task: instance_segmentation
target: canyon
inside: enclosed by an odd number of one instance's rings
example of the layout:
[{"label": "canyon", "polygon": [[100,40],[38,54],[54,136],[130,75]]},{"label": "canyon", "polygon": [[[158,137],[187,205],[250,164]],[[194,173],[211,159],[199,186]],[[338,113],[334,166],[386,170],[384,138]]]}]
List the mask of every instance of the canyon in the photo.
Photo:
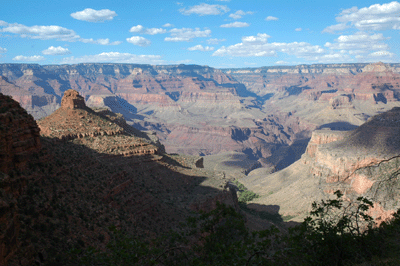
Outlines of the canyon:
[{"label": "canyon", "polygon": [[[70,88],[79,92],[91,108],[107,108],[113,112],[122,114],[127,123],[140,130],[155,132],[167,152],[206,156],[231,151],[241,152],[273,171],[281,169],[299,158],[306,148],[306,140],[310,138],[313,130],[326,127],[345,130],[353,129],[365,122],[370,117],[399,105],[399,77],[400,67],[396,64],[374,63],[376,64],[346,64],[285,66],[242,69],[215,69],[207,66],[185,65],[158,66],[146,65],[118,64],[41,65],[31,64],[0,64],[0,91],[11,96],[37,120],[52,113],[60,106],[63,93]],[[296,152],[295,156],[288,155],[288,151]],[[289,149],[292,145],[297,149]]]},{"label": "canyon", "polygon": [[[400,145],[400,64],[374,63],[288,66],[241,69],[215,69],[207,66],[185,65],[163,66],[120,64],[37,65],[33,64],[0,64],[0,131],[2,144],[0,148],[1,200],[1,220],[5,227],[0,236],[0,264],[10,261],[13,266],[20,258],[24,265],[56,259],[50,246],[57,245],[58,250],[67,250],[75,245],[104,247],[112,234],[104,228],[111,225],[139,234],[154,236],[178,225],[182,218],[196,211],[213,209],[218,201],[228,204],[239,210],[236,190],[231,181],[238,181],[260,196],[247,204],[247,208],[287,217],[292,221],[300,221],[309,213],[312,202],[332,197],[335,190],[341,190],[349,202],[363,195],[374,201],[374,207],[370,213],[377,222],[386,220],[399,207],[398,180]],[[248,221],[255,228],[270,223],[246,213]],[[45,228],[52,228],[51,234]]]}]

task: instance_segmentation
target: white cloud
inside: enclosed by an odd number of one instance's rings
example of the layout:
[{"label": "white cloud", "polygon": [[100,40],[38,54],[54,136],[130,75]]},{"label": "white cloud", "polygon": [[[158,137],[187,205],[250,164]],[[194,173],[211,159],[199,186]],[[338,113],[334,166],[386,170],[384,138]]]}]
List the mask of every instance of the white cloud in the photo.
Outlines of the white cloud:
[{"label": "white cloud", "polygon": [[153,35],[158,34],[162,34],[168,32],[164,29],[160,28],[148,28],[150,29],[146,29],[145,34]]},{"label": "white cloud", "polygon": [[340,23],[338,24],[326,27],[322,32],[333,33],[337,31],[342,31],[349,28],[350,26],[345,23]]},{"label": "white cloud", "polygon": [[167,23],[162,26],[163,27],[172,27],[175,25],[168,23]]},{"label": "white cloud", "polygon": [[37,55],[31,56],[27,56],[17,55],[19,56],[15,56],[12,60],[17,61],[34,62],[37,62],[45,60],[46,59],[42,56]]},{"label": "white cloud", "polygon": [[353,35],[342,35],[337,38],[334,43],[327,42],[324,46],[333,50],[341,50],[349,52],[351,54],[367,53],[367,52],[375,50],[386,50],[390,47],[382,41],[389,39],[384,37],[382,33],[376,34],[371,35],[364,32],[359,32]]},{"label": "white cloud", "polygon": [[236,22],[238,21],[231,23],[227,24],[224,24],[219,27],[226,28],[234,28],[232,27],[236,28],[247,27],[251,25],[245,22]]},{"label": "white cloud", "polygon": [[209,44],[213,44],[215,45],[221,43],[219,42],[223,42],[227,40],[225,39],[224,39],[210,38],[212,39],[208,39],[207,42]]},{"label": "white cloud", "polygon": [[267,21],[277,21],[278,19],[278,18],[273,16],[269,16],[264,19]]},{"label": "white cloud", "polygon": [[390,62],[399,62],[395,59],[396,57],[396,55],[395,54],[385,50],[381,50],[383,51],[377,51],[367,54],[360,54],[355,56],[356,59],[360,62],[375,62],[379,61]]},{"label": "white cloud", "polygon": [[107,20],[111,20],[117,15],[115,11],[112,11],[108,9],[96,10],[89,8],[87,8],[82,11],[76,12],[71,14],[71,17],[75,18],[75,19],[84,21],[93,22],[103,22]]},{"label": "white cloud", "polygon": [[399,15],[400,11],[400,3],[396,1],[392,1],[394,2],[383,4],[376,4],[366,7],[359,9],[355,7],[348,9],[343,10],[336,18],[339,24],[327,27],[323,32],[328,32],[332,33],[338,30],[343,30],[344,28],[353,27],[360,30],[384,30],[391,29],[400,30],[400,19]]},{"label": "white cloud", "polygon": [[302,31],[302,28],[297,28],[294,30],[298,32]]},{"label": "white cloud", "polygon": [[130,32],[133,32],[143,34],[147,34],[152,35],[166,33],[167,31],[166,29],[158,28],[147,28],[147,29],[141,25],[136,25],[138,26],[133,26],[130,30]]},{"label": "white cloud", "polygon": [[3,21],[0,26],[5,27],[0,29],[0,32],[7,32],[15,34],[19,34],[21,37],[26,38],[45,40],[55,39],[61,41],[75,42],[78,41],[85,43],[89,43],[105,45],[116,45],[122,42],[114,42],[110,43],[109,39],[101,39],[95,40],[82,38],[72,30],[58,26],[54,25],[48,26],[37,26],[39,25],[31,26],[27,26],[20,24],[16,23],[10,24]]},{"label": "white cloud", "polygon": [[227,13],[230,10],[227,6],[223,5],[211,5],[203,3],[202,4],[190,7],[191,8],[185,9],[186,8],[179,9],[179,12],[185,15],[187,15],[196,14],[201,16],[208,15],[218,15]]},{"label": "white cloud", "polygon": [[104,53],[93,55],[87,55],[80,57],[67,57],[62,60],[61,64],[67,64],[90,63],[98,63],[102,62],[106,63],[120,63],[143,64],[150,64],[157,65],[166,63],[161,56],[157,55],[138,55],[127,53],[111,52],[107,52],[109,53],[104,52]]},{"label": "white cloud", "polygon": [[214,49],[214,47],[211,47],[207,46],[203,47],[202,45],[198,45],[191,47],[186,50],[193,51],[213,51]]},{"label": "white cloud", "polygon": [[139,36],[133,36],[130,38],[126,38],[127,42],[132,43],[132,44],[144,47],[149,46],[151,43],[151,41],[143,37]]},{"label": "white cloud", "polygon": [[189,41],[194,38],[203,37],[209,37],[211,33],[211,30],[207,29],[203,30],[203,31],[199,28],[195,28],[194,30],[190,28],[183,28],[179,29],[175,28],[169,31],[171,36],[172,37],[167,37],[163,40],[168,41],[176,42],[183,41]]},{"label": "white cloud", "polygon": [[43,54],[48,55],[66,55],[72,53],[66,48],[64,48],[60,46],[57,47],[51,46],[45,50],[42,51]]},{"label": "white cloud", "polygon": [[395,55],[395,54],[388,51],[378,51],[374,52],[370,54],[369,55],[369,56],[374,57],[394,57]]},{"label": "white cloud", "polygon": [[281,65],[290,64],[288,62],[281,60],[277,61],[276,60],[275,64]]},{"label": "white cloud", "polygon": [[258,36],[246,36],[242,37],[242,42],[245,43],[249,43],[256,44],[256,43],[260,44],[267,43],[268,38],[270,38],[271,37],[267,34],[260,34],[260,33],[256,35]]},{"label": "white cloud", "polygon": [[250,15],[254,13],[250,11],[244,12],[243,10],[240,10],[236,11],[236,12],[229,15],[229,17],[233,18],[234,19],[239,19],[243,17],[245,15]]},{"label": "white cloud", "polygon": [[129,32],[141,32],[145,29],[144,28],[142,25],[139,25],[131,27],[131,30],[130,28]]},{"label": "white cloud", "polygon": [[332,60],[332,56],[324,49],[318,45],[314,45],[304,42],[280,43],[268,43],[269,35],[260,33],[255,36],[246,36],[242,38],[242,42],[237,44],[226,47],[224,46],[214,52],[212,56],[222,56],[245,57],[256,57],[277,56],[279,52],[313,61],[319,61]]},{"label": "white cloud", "polygon": [[90,39],[86,39],[82,38],[78,40],[84,43],[98,44],[103,45],[118,45],[122,43],[121,41],[117,41],[113,42],[110,43],[110,40],[108,38],[104,39],[99,39],[95,40],[91,38]]},{"label": "white cloud", "polygon": [[49,26],[37,26],[39,25],[31,26],[26,26],[21,24],[15,23],[11,24],[7,23],[1,23],[4,28],[0,29],[1,32],[7,32],[21,35],[21,37],[25,37],[33,39],[38,39],[42,40],[55,39],[65,41],[76,41],[81,37],[72,30],[58,26],[53,25]]},{"label": "white cloud", "polygon": [[7,49],[5,48],[0,47],[0,53],[6,53],[7,51]]}]

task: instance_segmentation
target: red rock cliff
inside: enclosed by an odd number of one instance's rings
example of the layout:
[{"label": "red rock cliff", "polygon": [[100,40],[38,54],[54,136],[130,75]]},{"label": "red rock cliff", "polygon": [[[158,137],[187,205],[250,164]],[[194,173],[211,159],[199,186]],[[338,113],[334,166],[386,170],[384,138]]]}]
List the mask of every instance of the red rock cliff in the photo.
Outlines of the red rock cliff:
[{"label": "red rock cliff", "polygon": [[0,222],[2,230],[0,230],[0,265],[5,265],[10,257],[14,254],[18,247],[18,240],[19,226],[17,210],[16,199],[23,190],[24,180],[11,171],[15,170],[23,170],[29,161],[30,156],[39,151],[40,147],[39,129],[31,115],[21,108],[19,104],[10,97],[0,93],[0,193]]}]

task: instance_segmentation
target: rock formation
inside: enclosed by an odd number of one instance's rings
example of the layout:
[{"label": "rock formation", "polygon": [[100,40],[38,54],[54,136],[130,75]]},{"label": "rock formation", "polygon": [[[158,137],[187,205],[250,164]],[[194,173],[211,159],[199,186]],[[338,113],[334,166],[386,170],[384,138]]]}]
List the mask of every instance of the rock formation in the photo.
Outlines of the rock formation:
[{"label": "rock formation", "polygon": [[65,90],[64,95],[61,101],[61,108],[64,109],[85,109],[86,107],[86,105],[83,97],[79,95],[80,94],[76,91],[72,89],[70,89],[66,91]]},{"label": "rock formation", "polygon": [[314,131],[305,152],[300,160],[285,169],[273,174],[264,173],[265,171],[261,169],[252,172],[242,180],[246,187],[264,195],[260,202],[279,205],[281,213],[303,217],[310,209],[310,204],[314,201],[318,201],[327,197],[337,190],[341,190],[348,200],[354,200],[360,196],[365,196],[374,202],[374,208],[371,213],[378,223],[388,218],[393,212],[399,208],[398,184],[399,180],[398,174],[400,161],[400,108],[394,108],[390,111],[371,117],[369,121],[352,131],[334,131],[325,129]]},{"label": "rock formation", "polygon": [[[76,90],[87,102],[88,106],[99,107],[108,107],[113,113],[121,113],[129,125],[134,125],[137,129],[155,131],[168,152],[176,152],[196,155],[211,154],[233,150],[246,153],[253,159],[257,159],[264,165],[282,167],[282,151],[295,143],[307,139],[315,128],[352,129],[364,123],[369,117],[400,105],[400,86],[397,81],[400,77],[400,68],[398,64],[344,64],[284,66],[241,69],[229,69],[219,70],[205,66],[187,65],[159,66],[132,64],[99,64],[53,65],[43,66],[32,64],[0,64],[0,74],[4,77],[0,82],[0,88],[8,93],[16,92],[14,97],[36,118],[48,115],[58,108],[64,93],[71,89]],[[88,135],[97,134],[94,128],[82,133]],[[64,132],[65,138],[76,138],[68,133]],[[82,103],[82,99],[72,100]],[[73,108],[74,103],[68,105]]]},{"label": "rock formation", "polygon": [[0,222],[2,230],[0,230],[0,265],[5,265],[10,257],[14,254],[18,247],[19,221],[17,203],[17,199],[24,189],[26,181],[25,178],[16,174],[25,169],[30,161],[30,158],[40,150],[41,146],[39,135],[39,129],[32,117],[25,110],[20,107],[19,103],[11,98],[0,93],[0,210]]}]

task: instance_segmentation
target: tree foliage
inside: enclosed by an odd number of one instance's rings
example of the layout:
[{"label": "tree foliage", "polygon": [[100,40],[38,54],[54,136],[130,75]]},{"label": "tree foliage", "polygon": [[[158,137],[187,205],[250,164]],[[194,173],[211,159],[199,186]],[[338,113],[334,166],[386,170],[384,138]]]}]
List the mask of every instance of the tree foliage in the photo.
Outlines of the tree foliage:
[{"label": "tree foliage", "polygon": [[189,218],[186,224],[180,230],[147,242],[137,238],[128,236],[119,231],[114,229],[113,239],[109,243],[106,251],[101,252],[92,248],[85,251],[74,250],[71,254],[71,261],[84,265],[242,265],[398,265],[400,261],[398,237],[400,237],[400,209],[394,216],[392,220],[377,227],[373,220],[368,214],[369,208],[373,206],[372,202],[363,197],[359,197],[355,202],[344,200],[342,192],[336,191],[336,199],[313,203],[310,215],[300,224],[286,231],[280,230],[275,226],[263,231],[251,232],[246,228],[244,216],[230,207],[220,204],[212,211]]}]

